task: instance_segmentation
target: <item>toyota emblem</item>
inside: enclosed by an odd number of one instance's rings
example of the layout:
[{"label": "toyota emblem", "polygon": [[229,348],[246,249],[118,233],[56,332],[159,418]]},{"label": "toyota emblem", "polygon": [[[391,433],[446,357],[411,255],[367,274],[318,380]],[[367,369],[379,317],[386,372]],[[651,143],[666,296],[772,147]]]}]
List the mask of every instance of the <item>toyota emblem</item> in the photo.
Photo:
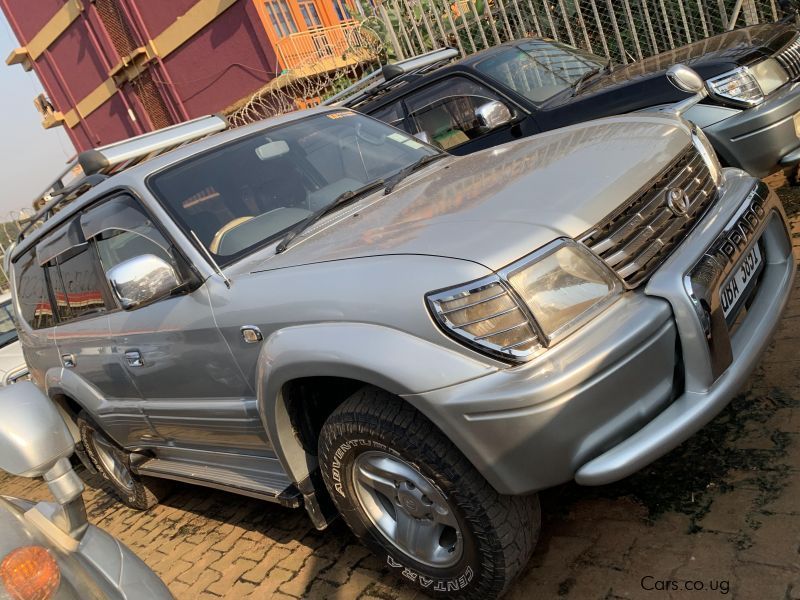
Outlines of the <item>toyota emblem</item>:
[{"label": "toyota emblem", "polygon": [[665,193],[668,207],[677,216],[686,216],[689,206],[689,200],[686,193],[683,189],[675,187],[667,189]]}]

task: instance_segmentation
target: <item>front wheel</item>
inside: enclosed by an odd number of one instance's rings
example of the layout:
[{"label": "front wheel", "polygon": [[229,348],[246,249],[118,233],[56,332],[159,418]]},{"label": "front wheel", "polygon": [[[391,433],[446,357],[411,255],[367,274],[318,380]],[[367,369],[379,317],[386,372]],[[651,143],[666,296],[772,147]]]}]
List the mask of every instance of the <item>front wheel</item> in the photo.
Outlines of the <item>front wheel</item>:
[{"label": "front wheel", "polygon": [[146,510],[156,505],[169,489],[170,482],[152,478],[138,476],[130,469],[130,454],[112,441],[93,423],[85,412],[81,412],[77,419],[77,423],[84,448],[89,458],[96,469],[111,485],[119,499],[129,507],[140,510]]},{"label": "front wheel", "polygon": [[527,562],[534,548],[540,526],[540,510],[537,496],[517,497],[498,494],[457,449],[428,419],[397,397],[373,388],[365,388],[350,398],[334,411],[324,425],[320,436],[319,455],[323,479],[341,514],[357,537],[383,560],[399,576],[428,594],[471,599],[494,598],[500,596]]}]

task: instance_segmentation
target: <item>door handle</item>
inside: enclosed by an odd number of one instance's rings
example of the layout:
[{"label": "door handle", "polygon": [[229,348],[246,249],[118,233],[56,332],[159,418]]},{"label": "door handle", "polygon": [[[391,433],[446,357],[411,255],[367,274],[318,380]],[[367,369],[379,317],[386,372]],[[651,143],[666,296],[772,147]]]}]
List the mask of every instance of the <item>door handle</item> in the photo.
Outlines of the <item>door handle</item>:
[{"label": "door handle", "polygon": [[76,365],[76,357],[72,354],[61,354],[62,365],[66,368],[74,368]]},{"label": "door handle", "polygon": [[131,350],[125,352],[125,358],[128,366],[133,367],[140,367],[144,366],[143,358],[138,350]]}]

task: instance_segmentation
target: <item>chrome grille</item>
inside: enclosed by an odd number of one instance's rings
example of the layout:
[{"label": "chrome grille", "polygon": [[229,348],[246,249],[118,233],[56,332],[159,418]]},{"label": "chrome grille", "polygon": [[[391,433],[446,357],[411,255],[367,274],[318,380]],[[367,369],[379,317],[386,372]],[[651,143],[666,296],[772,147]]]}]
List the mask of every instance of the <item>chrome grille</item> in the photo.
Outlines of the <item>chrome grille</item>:
[{"label": "chrome grille", "polygon": [[[580,241],[595,252],[615,271],[628,287],[635,287],[644,281],[667,256],[711,204],[717,193],[714,181],[702,157],[692,145],[656,179],[654,184],[641,191],[619,210],[581,237]],[[686,210],[682,213],[671,208],[668,199],[669,190],[680,189],[685,192]]]},{"label": "chrome grille", "polygon": [[775,58],[787,72],[791,80],[795,80],[800,78],[800,37],[799,37],[787,47],[775,55]]}]

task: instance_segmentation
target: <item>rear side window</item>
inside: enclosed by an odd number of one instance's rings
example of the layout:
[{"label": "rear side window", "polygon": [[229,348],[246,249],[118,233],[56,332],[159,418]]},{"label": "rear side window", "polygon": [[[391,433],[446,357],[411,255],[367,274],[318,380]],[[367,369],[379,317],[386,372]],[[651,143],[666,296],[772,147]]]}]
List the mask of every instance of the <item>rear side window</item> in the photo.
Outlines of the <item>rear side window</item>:
[{"label": "rear side window", "polygon": [[62,255],[57,258],[55,265],[51,264],[49,268],[50,279],[56,299],[59,318],[61,322],[81,317],[90,314],[101,313],[111,308],[106,302],[106,281],[101,277],[95,255],[88,243],[78,253],[66,258]]},{"label": "rear side window", "polygon": [[54,318],[44,271],[37,263],[34,252],[30,251],[20,258],[16,266],[16,285],[18,301],[21,312],[21,317],[35,330],[54,326]]}]

